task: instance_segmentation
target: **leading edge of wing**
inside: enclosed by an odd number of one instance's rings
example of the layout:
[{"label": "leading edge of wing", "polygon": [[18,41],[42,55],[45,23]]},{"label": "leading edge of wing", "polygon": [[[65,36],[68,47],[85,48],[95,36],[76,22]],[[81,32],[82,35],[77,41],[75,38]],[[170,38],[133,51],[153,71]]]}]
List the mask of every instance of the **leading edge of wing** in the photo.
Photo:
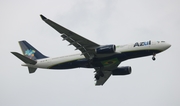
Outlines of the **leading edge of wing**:
[{"label": "leading edge of wing", "polygon": [[71,45],[75,46],[76,50],[79,49],[86,58],[89,59],[94,55],[94,49],[92,48],[95,48],[99,46],[100,46],[100,45],[94,42],[90,41],[90,40],[83,37],[73,32],[58,24],[54,22],[42,15],[40,15],[43,21],[44,21],[53,28],[61,34],[62,34],[61,36],[63,39],[64,40],[68,41],[70,44]]},{"label": "leading edge of wing", "polygon": [[[52,27],[57,31],[62,34],[73,34],[77,36],[75,37],[81,38],[89,42],[92,42],[90,43],[94,46],[100,46],[100,45],[94,42],[90,41],[90,40],[85,38],[81,36],[66,28],[56,23],[42,15],[40,15],[41,19],[46,22],[46,23]],[[58,28],[58,27],[62,29],[60,31]]]},{"label": "leading edge of wing", "polygon": [[[61,34],[73,34],[76,35],[76,37],[81,38],[89,42],[92,44],[92,46],[101,46],[98,44],[89,40],[89,39],[87,39],[73,32],[73,31],[71,31],[68,29],[52,21],[52,20],[49,19],[42,15],[40,15],[41,19],[46,22],[48,25],[50,25],[52,28],[54,28],[55,30],[58,31],[59,33],[61,33]],[[59,29],[59,28],[61,28]],[[61,29],[61,30],[60,30]]]}]

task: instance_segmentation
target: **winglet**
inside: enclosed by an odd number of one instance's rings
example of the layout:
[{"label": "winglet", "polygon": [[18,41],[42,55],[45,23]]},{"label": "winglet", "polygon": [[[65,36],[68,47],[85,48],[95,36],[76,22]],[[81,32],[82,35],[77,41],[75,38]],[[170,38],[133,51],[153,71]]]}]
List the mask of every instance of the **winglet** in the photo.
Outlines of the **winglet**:
[{"label": "winglet", "polygon": [[43,19],[41,20],[46,20],[47,18],[41,14],[40,17]]}]

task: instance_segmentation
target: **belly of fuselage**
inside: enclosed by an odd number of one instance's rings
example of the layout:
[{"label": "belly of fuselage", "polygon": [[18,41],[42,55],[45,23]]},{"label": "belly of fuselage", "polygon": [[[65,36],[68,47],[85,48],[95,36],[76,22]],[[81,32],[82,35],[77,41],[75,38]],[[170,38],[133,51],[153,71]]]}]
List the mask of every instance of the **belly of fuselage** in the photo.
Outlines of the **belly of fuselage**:
[{"label": "belly of fuselage", "polygon": [[117,63],[121,63],[121,62],[126,60],[129,59],[141,57],[152,55],[154,53],[158,53],[161,51],[155,50],[140,50],[138,51],[131,51],[119,53],[117,53],[111,56],[102,58],[95,58],[89,62],[87,59],[81,59],[67,62],[59,64],[57,64],[53,66],[50,67],[50,69],[69,69],[81,67],[88,68],[98,67],[102,67],[108,65]]}]

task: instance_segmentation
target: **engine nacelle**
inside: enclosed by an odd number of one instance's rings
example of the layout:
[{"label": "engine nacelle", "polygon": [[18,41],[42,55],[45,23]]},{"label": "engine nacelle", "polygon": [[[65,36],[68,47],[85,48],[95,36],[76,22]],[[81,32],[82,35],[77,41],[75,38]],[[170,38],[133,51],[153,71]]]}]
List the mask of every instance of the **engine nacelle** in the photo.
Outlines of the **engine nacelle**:
[{"label": "engine nacelle", "polygon": [[112,71],[112,75],[126,75],[131,74],[131,67],[130,66],[126,66],[124,67],[119,67],[116,69]]},{"label": "engine nacelle", "polygon": [[104,45],[106,46],[101,46],[95,49],[95,52],[98,54],[103,54],[114,53],[116,50],[116,46],[114,45]]}]

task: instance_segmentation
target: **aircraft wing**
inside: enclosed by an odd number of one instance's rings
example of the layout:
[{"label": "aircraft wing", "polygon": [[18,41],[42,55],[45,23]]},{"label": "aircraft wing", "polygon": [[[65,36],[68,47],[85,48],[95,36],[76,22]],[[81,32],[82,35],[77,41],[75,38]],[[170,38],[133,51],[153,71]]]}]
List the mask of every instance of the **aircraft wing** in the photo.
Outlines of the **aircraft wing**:
[{"label": "aircraft wing", "polygon": [[60,36],[64,39],[62,40],[67,40],[70,44],[68,45],[72,45],[76,47],[75,51],[76,50],[80,50],[82,52],[82,56],[83,55],[88,59],[92,59],[94,55],[95,52],[94,49],[95,48],[99,46],[100,46],[100,45],[93,42],[73,32],[54,22],[49,19],[48,19],[42,15],[40,15],[43,21],[44,21],[49,25],[55,29],[57,31],[63,35]]},{"label": "aircraft wing", "polygon": [[105,65],[104,63],[105,66],[104,67],[96,68],[95,67],[96,73],[101,72],[103,73],[103,76],[100,76],[98,80],[97,80],[95,85],[97,86],[98,85],[103,85],[108,79],[111,75],[113,70],[117,68],[117,67],[120,63],[121,62],[113,59],[111,60],[109,60],[105,61]]},{"label": "aircraft wing", "polygon": [[99,80],[97,80],[95,85],[97,86],[98,85],[103,85],[108,79],[111,75],[113,73],[110,71],[102,71],[104,75],[104,76],[99,78]]}]

